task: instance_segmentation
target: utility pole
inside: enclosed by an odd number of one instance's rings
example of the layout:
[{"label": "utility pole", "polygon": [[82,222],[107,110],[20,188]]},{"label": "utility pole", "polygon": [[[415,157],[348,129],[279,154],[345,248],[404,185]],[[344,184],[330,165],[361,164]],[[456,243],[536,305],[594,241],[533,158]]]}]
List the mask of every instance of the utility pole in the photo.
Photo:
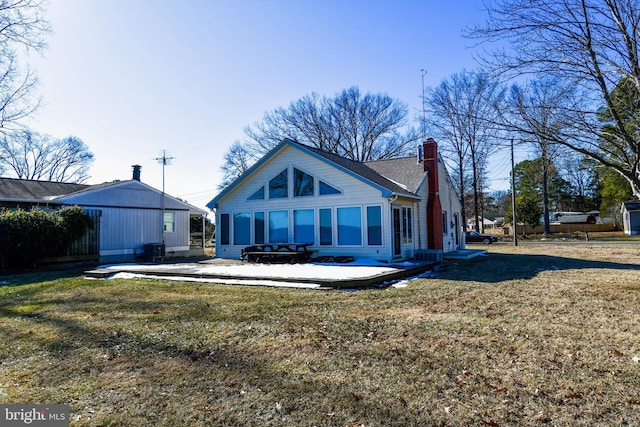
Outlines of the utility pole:
[{"label": "utility pole", "polygon": [[155,160],[162,163],[162,184],[161,207],[162,215],[160,225],[161,223],[161,243],[163,244],[165,243],[164,238],[164,228],[165,206],[165,166],[170,164],[171,159],[172,160],[176,158],[172,157],[168,157],[165,149],[162,152],[162,157],[158,157],[153,160]]},{"label": "utility pole", "polygon": [[512,201],[512,214],[513,234],[513,238],[514,246],[518,246],[517,228],[516,213],[516,205],[515,174],[514,151],[514,145],[513,138],[511,138],[511,179]]}]

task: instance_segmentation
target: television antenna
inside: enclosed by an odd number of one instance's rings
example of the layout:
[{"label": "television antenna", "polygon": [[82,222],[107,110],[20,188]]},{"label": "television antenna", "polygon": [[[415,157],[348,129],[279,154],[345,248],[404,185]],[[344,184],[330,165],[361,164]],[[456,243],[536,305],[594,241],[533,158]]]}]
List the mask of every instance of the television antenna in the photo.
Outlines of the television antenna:
[{"label": "television antenna", "polygon": [[163,148],[162,152],[162,156],[154,158],[157,162],[162,163],[162,184],[161,207],[162,212],[161,225],[161,241],[164,245],[164,232],[165,204],[165,167],[171,164],[171,160],[175,159],[175,157],[171,157]]},{"label": "television antenna", "polygon": [[425,85],[424,80],[427,73],[427,69],[421,69],[422,89],[422,106],[423,120],[422,125],[423,137],[423,141],[426,140],[426,104],[425,89]]}]

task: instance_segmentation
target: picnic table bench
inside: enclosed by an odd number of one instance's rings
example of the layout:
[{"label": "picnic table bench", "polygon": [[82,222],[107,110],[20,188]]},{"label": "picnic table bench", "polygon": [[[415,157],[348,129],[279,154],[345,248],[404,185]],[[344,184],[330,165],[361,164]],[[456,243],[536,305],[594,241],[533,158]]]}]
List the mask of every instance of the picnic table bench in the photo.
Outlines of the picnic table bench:
[{"label": "picnic table bench", "polygon": [[258,244],[251,246],[242,249],[240,258],[244,261],[246,259],[251,262],[275,262],[283,260],[287,260],[291,263],[306,261],[311,258],[312,251],[307,248],[313,244],[309,243],[279,243],[277,244]]}]

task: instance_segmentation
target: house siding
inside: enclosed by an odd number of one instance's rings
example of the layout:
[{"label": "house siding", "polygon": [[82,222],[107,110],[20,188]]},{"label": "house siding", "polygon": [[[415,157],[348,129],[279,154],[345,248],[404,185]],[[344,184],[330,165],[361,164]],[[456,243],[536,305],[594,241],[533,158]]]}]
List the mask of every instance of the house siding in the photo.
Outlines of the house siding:
[{"label": "house siding", "polygon": [[189,206],[168,195],[164,195],[164,212],[174,213],[174,232],[163,232],[162,192],[137,181],[127,181],[103,188],[58,198],[67,205],[79,205],[86,209],[93,209],[101,211],[100,224],[100,262],[122,262],[131,261],[143,254],[145,244],[165,243],[165,256],[175,256],[192,255],[189,244],[190,238],[190,213]]},{"label": "house siding", "polygon": [[640,234],[640,210],[628,209],[627,205],[623,202],[622,206],[623,222],[623,226],[625,234],[634,235]]},{"label": "house siding", "polygon": [[[447,215],[447,224],[443,224],[446,231],[445,233],[443,229],[443,248],[444,252],[449,252],[458,249],[464,248],[464,240],[461,235],[462,231],[461,204],[454,192],[452,190],[452,184],[443,162],[439,162],[439,191],[442,209]],[[456,214],[458,218],[458,228],[455,227],[455,218]],[[456,233],[458,237],[456,242]]]}]

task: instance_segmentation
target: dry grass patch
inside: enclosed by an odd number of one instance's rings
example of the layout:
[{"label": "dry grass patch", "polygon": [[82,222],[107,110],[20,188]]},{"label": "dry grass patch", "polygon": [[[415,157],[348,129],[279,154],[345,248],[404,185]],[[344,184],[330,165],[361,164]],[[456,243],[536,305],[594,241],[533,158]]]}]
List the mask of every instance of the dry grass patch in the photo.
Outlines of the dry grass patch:
[{"label": "dry grass patch", "polygon": [[7,345],[0,347],[0,403],[69,403],[74,426],[347,425],[631,425],[640,424],[640,248],[635,245],[578,245],[569,247],[524,245],[517,248],[495,245],[485,257],[453,263],[436,278],[411,281],[408,288],[346,293],[181,283],[147,279],[95,281],[80,278],[38,278],[34,283],[0,287],[0,330]]}]

